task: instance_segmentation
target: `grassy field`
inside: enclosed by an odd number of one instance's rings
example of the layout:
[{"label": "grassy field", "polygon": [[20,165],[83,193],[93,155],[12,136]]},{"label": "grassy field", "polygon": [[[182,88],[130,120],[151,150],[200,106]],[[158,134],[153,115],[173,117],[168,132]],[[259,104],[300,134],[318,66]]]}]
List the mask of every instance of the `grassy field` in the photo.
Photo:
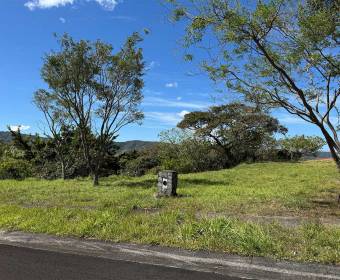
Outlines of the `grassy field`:
[{"label": "grassy field", "polygon": [[[179,178],[179,198],[163,199],[155,199],[153,195],[156,191],[156,177],[150,175],[139,178],[115,177],[104,179],[100,188],[93,188],[90,181],[85,179],[62,181],[51,181],[31,179],[23,181],[4,180],[0,182],[0,229],[25,231],[108,240],[119,242],[130,242],[171,246],[193,249],[211,250],[253,256],[265,256],[279,259],[340,264],[340,225],[325,225],[320,222],[315,222],[315,218],[326,218],[330,220],[340,218],[340,208],[335,199],[340,190],[340,177],[332,161],[309,161],[300,163],[271,163],[245,164],[229,170],[183,175]],[[295,227],[285,226],[278,222],[266,223],[248,221],[243,218],[255,216],[289,216],[311,219]]]}]

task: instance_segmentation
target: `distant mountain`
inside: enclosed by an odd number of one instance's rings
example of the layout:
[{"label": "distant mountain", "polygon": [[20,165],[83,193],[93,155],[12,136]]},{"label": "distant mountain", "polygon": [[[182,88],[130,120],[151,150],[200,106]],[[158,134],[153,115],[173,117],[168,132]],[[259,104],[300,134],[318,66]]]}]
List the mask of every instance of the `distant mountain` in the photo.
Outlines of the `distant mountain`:
[{"label": "distant mountain", "polygon": [[[126,152],[133,151],[135,150],[138,151],[142,150],[146,148],[149,148],[157,144],[157,142],[147,141],[136,140],[132,140],[132,141],[119,142],[115,143],[119,146],[119,154]],[[7,131],[0,131],[0,141],[6,143],[10,143],[12,139],[11,133]],[[28,136],[29,135],[23,134],[24,136]]]},{"label": "distant mountain", "polygon": [[[10,132],[8,131],[0,131],[0,142],[6,143],[10,143],[12,140],[12,136]],[[24,136],[29,136],[33,138],[37,136],[34,135],[30,135],[22,133],[20,133]],[[42,138],[44,138],[43,136]]]},{"label": "distant mountain", "polygon": [[4,143],[8,143],[11,142],[12,137],[10,133],[11,132],[8,132],[0,131],[0,141]]}]

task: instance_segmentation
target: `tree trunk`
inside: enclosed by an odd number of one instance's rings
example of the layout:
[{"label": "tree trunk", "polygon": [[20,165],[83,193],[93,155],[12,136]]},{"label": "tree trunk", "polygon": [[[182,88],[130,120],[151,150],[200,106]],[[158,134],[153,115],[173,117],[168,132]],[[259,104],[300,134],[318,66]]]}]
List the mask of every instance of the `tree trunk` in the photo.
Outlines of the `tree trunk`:
[{"label": "tree trunk", "polygon": [[329,146],[332,157],[336,164],[339,172],[340,172],[340,158],[338,154],[336,152],[334,148],[335,147],[330,146],[330,144],[327,145]]},{"label": "tree trunk", "polygon": [[65,165],[63,161],[61,161],[61,177],[64,181],[66,178]]},{"label": "tree trunk", "polygon": [[99,176],[98,172],[95,172],[93,176],[93,186],[95,187],[99,186]]},{"label": "tree trunk", "polygon": [[327,130],[321,125],[322,126],[319,126],[324,136],[331,153],[332,157],[336,164],[339,172],[340,172],[340,156],[337,152],[336,150],[338,149],[334,140],[329,134]]}]

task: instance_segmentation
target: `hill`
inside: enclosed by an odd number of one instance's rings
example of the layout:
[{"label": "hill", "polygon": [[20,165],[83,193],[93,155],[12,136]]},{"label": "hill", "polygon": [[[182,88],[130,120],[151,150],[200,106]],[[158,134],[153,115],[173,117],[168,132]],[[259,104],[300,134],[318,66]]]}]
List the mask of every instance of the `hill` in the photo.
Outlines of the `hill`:
[{"label": "hill", "polygon": [[0,131],[0,141],[6,143],[12,142],[11,141],[12,138],[10,132]]}]

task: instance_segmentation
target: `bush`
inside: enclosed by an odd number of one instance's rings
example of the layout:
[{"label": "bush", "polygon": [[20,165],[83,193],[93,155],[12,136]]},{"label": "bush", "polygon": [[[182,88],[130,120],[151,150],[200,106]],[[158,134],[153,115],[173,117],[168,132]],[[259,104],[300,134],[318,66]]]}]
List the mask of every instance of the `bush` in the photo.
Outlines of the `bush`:
[{"label": "bush", "polygon": [[28,161],[20,159],[7,159],[0,162],[0,179],[24,179],[32,176],[32,167],[30,163]]},{"label": "bush", "polygon": [[304,156],[313,155],[311,156],[316,156],[317,152],[319,152],[326,143],[321,137],[315,136],[307,136],[303,135],[299,136],[290,137],[290,138],[287,137],[279,141],[280,151],[282,157],[286,157],[291,160],[297,160]]},{"label": "bush", "polygon": [[124,171],[125,174],[131,176],[142,176],[146,174],[149,170],[153,169],[159,165],[159,161],[157,159],[141,156],[127,163],[126,167]]},{"label": "bush", "polygon": [[129,153],[125,153],[120,156],[119,162],[121,170],[121,173],[130,176],[142,176],[148,173],[156,173],[159,169],[160,162],[158,152],[158,147],[152,147],[139,152],[135,151]]},{"label": "bush", "polygon": [[185,130],[177,129],[173,129],[164,132],[160,135],[161,139],[161,143],[159,145],[159,155],[162,168],[175,170],[182,173],[198,172],[221,169],[225,164],[225,159],[219,151],[209,141],[196,137],[191,133]]}]

